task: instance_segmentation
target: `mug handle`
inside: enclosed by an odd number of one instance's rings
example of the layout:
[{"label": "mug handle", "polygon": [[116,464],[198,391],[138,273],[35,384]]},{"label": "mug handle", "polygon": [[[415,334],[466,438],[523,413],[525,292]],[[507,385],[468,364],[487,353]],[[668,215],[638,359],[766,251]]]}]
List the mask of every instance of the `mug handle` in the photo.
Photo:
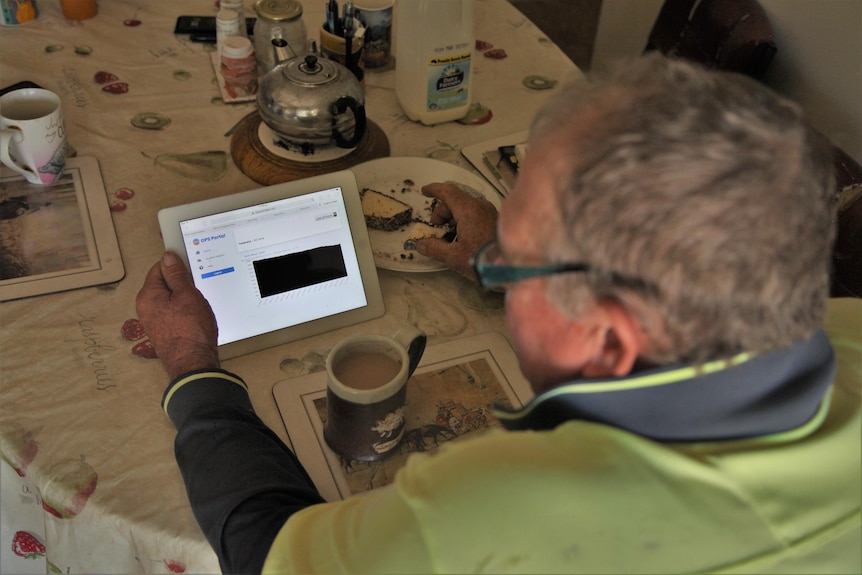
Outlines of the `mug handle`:
[{"label": "mug handle", "polygon": [[408,325],[400,329],[392,338],[405,348],[409,357],[408,378],[411,377],[419,363],[426,347],[427,337],[425,333],[417,327],[412,325]]},{"label": "mug handle", "polygon": [[9,147],[12,140],[17,136],[21,136],[21,132],[16,130],[8,129],[2,129],[0,132],[0,162],[11,169],[25,177],[30,183],[42,184],[41,179],[37,173],[30,169],[23,168],[14,161],[9,153]]}]

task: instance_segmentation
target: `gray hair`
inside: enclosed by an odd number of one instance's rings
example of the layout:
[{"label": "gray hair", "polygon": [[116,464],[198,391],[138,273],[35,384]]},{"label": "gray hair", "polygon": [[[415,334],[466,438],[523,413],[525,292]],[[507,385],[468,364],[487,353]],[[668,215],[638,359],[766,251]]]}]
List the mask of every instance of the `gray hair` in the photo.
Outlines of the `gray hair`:
[{"label": "gray hair", "polygon": [[642,58],[608,78],[569,85],[536,117],[530,139],[554,138],[571,161],[571,173],[556,189],[566,228],[547,256],[554,261],[585,261],[608,273],[562,275],[549,280],[549,294],[558,306],[576,315],[579,302],[613,297],[638,316],[655,347],[645,359],[660,363],[704,360],[780,348],[810,336],[822,324],[829,287],[829,257],[834,236],[834,184],[830,157],[803,120],[800,108],[747,77],[705,70],[688,63],[653,55]]}]

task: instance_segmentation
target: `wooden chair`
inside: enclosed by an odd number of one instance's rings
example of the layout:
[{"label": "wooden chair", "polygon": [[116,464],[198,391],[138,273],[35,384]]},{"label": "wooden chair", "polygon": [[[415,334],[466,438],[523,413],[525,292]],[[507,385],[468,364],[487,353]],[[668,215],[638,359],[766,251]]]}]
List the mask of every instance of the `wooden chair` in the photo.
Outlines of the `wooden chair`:
[{"label": "wooden chair", "polygon": [[678,57],[699,62],[709,68],[740,72],[761,81],[777,51],[771,24],[763,9],[756,0],[665,0],[650,34],[645,51],[657,50],[671,57]]}]

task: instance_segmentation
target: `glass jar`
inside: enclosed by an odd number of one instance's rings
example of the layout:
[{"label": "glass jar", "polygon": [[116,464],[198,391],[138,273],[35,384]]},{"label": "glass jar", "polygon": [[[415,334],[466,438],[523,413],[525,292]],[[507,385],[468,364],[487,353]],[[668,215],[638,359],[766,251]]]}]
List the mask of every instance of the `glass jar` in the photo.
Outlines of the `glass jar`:
[{"label": "glass jar", "polygon": [[272,43],[272,39],[279,36],[286,40],[294,56],[303,56],[306,51],[307,34],[305,25],[302,19],[303,8],[298,0],[258,0],[254,6],[257,18],[254,27],[254,46],[258,67],[258,73],[262,75],[270,71],[276,63]]}]

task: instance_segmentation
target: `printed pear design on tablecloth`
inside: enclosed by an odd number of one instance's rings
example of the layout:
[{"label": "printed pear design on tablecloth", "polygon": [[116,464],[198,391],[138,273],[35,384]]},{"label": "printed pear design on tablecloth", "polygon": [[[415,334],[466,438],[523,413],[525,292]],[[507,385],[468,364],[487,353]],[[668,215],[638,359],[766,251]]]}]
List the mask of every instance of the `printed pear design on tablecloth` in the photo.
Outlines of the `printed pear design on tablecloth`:
[{"label": "printed pear design on tablecloth", "polygon": [[38,452],[39,445],[35,438],[36,432],[26,428],[16,421],[2,421],[0,425],[0,456],[11,465],[19,476],[25,477],[28,466],[35,458]]},{"label": "printed pear design on tablecloth", "polygon": [[42,490],[43,508],[48,512],[56,517],[65,519],[73,517],[80,513],[95,490],[98,482],[98,476],[95,470],[87,463],[83,455],[78,459],[65,459],[52,464],[41,471],[48,480]]},{"label": "printed pear design on tablecloth", "polygon": [[280,369],[291,377],[313,373],[325,370],[325,355],[312,351],[305,354],[301,359],[291,358],[285,358],[280,363]]},{"label": "printed pear design on tablecloth", "polygon": [[226,173],[228,165],[226,152],[215,150],[217,151],[206,151],[183,154],[176,154],[170,153],[160,154],[153,158],[142,152],[143,156],[153,160],[154,164],[169,171],[184,177],[210,182],[218,180]]},{"label": "printed pear design on tablecloth", "polygon": [[450,302],[444,299],[430,289],[426,287],[411,284],[406,286],[404,290],[408,305],[408,314],[407,323],[415,325],[429,335],[449,337],[460,335],[467,329],[468,324],[467,319],[463,312]]}]

